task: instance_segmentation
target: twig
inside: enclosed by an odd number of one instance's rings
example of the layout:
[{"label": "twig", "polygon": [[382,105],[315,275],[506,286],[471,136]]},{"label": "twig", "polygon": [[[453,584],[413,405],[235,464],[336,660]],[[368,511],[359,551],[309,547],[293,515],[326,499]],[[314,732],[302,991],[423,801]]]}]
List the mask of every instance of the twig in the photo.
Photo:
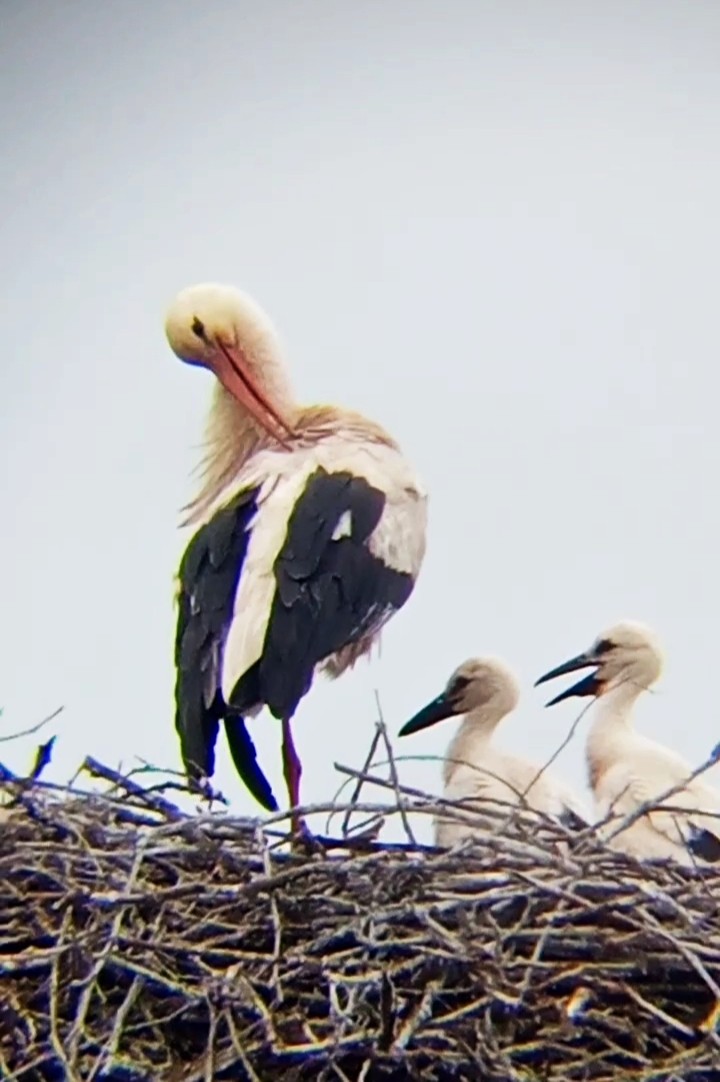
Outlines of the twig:
[{"label": "twig", "polygon": [[[643,802],[631,813],[625,816],[616,828],[606,837],[608,842],[624,831],[645,814],[653,810],[659,810],[669,798],[682,792],[696,778],[717,764],[718,760],[714,749],[709,758],[691,772],[686,778],[670,787],[657,796]],[[683,813],[687,815],[690,809],[682,809]]]},{"label": "twig", "polygon": [[59,716],[64,710],[64,706],[61,706],[39,722],[28,728],[5,736],[0,736],[0,743],[9,742],[28,735],[32,735]]},{"label": "twig", "polygon": [[381,719],[376,723],[380,737],[383,741],[387,751],[391,785],[397,801],[397,806],[409,843],[413,845],[418,844],[411,827],[402,795],[402,791],[390,741],[388,737],[386,726],[382,715],[379,697],[376,692],[377,700],[377,707]]},{"label": "twig", "polygon": [[[121,925],[126,914],[126,905],[121,905],[113,916],[108,935],[90,971],[80,984],[82,991],[75,1012],[75,1016],[69,1032],[67,1042],[68,1048],[74,1059],[77,1054],[78,1045],[92,996],[99,977],[108,959],[118,942]],[[124,893],[131,894],[143,859],[148,839],[145,835],[137,840],[133,862],[128,873]]]},{"label": "twig", "polygon": [[111,1032],[103,1048],[100,1052],[88,1076],[87,1082],[93,1082],[97,1075],[106,1065],[110,1065],[117,1051],[128,1016],[144,986],[144,978],[135,974],[122,1002],[117,1010],[113,1023]]},{"label": "twig", "polygon": [[436,979],[428,982],[424,990],[420,1001],[416,1009],[410,1014],[401,1027],[393,1043],[393,1050],[398,1051],[404,1049],[420,1027],[428,1018],[432,1011],[433,1000],[436,992],[442,987],[442,982]]},{"label": "twig", "polygon": [[81,768],[92,776],[109,782],[118,788],[137,798],[150,808],[162,814],[171,821],[185,820],[186,816],[175,805],[156,794],[149,794],[139,785],[117,771],[102,764],[89,755],[84,761]]},{"label": "twig", "polygon": [[554,763],[563,751],[571,742],[580,723],[595,701],[591,699],[578,714],[571,725],[567,734],[549,758],[539,769],[530,782],[523,794],[525,796],[529,790],[533,787],[542,775],[551,768]]},{"label": "twig", "polygon": [[[343,836],[347,836],[349,823],[353,812],[353,807],[359,799],[360,793],[364,784],[363,777],[359,776],[357,779],[342,821],[341,832]],[[381,736],[381,727],[376,723],[375,730],[361,773],[365,773],[369,770]]]},{"label": "twig", "polygon": [[665,1011],[655,1006],[649,1002],[627,983],[622,983],[622,990],[631,998],[646,1012],[650,1015],[658,1019],[666,1026],[670,1026],[687,1037],[695,1038],[695,1031]]},{"label": "twig", "polygon": [[66,948],[66,938],[70,929],[72,914],[69,908],[64,913],[58,937],[58,949],[54,951],[51,966],[50,991],[50,1036],[52,1047],[64,1070],[66,1079],[70,1082],[80,1082],[73,1065],[69,1059],[59,1029],[59,1000],[62,983],[59,972],[59,967]]},{"label": "twig", "polygon": [[[276,1003],[282,1003],[284,997],[280,973],[280,967],[282,944],[282,925],[276,896],[274,892],[270,896],[270,905],[274,935],[272,961],[272,985]],[[263,869],[267,877],[272,878],[273,870],[267,844],[262,832],[259,828],[256,835],[258,844],[261,849],[263,860]]]}]

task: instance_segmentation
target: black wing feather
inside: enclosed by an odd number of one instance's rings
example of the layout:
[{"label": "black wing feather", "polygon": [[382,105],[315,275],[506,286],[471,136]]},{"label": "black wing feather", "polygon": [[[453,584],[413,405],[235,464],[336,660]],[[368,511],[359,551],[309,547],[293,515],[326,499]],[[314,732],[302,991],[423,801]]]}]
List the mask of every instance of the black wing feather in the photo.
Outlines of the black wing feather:
[{"label": "black wing feather", "polygon": [[[385,504],[385,494],[362,478],[345,471],[330,473],[320,467],[310,478],[289,519],[285,540],[274,566],[276,586],[261,659],[238,684],[230,700],[241,704],[247,697],[247,681],[252,680],[258,688],[262,700],[276,717],[290,719],[310,685],[315,666],[334,652],[360,639],[406,602],[413,589],[413,577],[388,567],[370,552],[366,542],[380,520]],[[346,511],[351,517],[349,534],[333,539],[333,535]]]},{"label": "black wing feather", "polygon": [[560,821],[571,830],[576,831],[580,831],[585,829],[590,825],[571,808],[564,807],[560,817]]},{"label": "black wing feather", "polygon": [[714,863],[720,860],[720,839],[712,831],[692,825],[689,837],[687,841],[687,847],[694,856],[699,857],[707,862]]},{"label": "black wing feather", "polygon": [[253,795],[269,810],[276,810],[277,805],[268,782],[257,763],[254,746],[241,716],[226,717],[227,710],[219,690],[219,678],[223,647],[232,616],[235,595],[248,544],[248,526],[257,508],[257,490],[249,490],[241,493],[196,533],[185,551],[178,573],[180,584],[175,648],[176,678],[176,727],[180,737],[183,760],[189,775],[194,778],[213,776],[214,752],[220,719],[225,718],[226,733],[236,768]]}]

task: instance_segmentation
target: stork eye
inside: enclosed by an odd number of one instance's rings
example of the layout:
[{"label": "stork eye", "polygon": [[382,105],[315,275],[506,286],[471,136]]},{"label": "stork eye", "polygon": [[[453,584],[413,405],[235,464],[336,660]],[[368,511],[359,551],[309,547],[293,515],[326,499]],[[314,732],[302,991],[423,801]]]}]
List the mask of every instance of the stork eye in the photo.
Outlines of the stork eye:
[{"label": "stork eye", "polygon": [[596,644],[594,652],[596,656],[601,656],[607,654],[613,647],[613,643],[608,639],[603,639]]},{"label": "stork eye", "polygon": [[199,318],[195,316],[191,326],[192,332],[200,339],[204,342],[207,342],[207,336],[204,324]]},{"label": "stork eye", "polygon": [[448,690],[447,694],[449,698],[453,698],[457,696],[469,685],[471,681],[469,677],[461,676],[457,676],[452,682]]}]

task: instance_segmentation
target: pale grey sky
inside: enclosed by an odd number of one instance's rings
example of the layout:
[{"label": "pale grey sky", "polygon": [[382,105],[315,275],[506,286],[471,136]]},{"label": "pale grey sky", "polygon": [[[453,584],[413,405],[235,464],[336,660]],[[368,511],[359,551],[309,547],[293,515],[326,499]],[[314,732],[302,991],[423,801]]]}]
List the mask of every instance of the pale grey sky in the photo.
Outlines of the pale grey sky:
[{"label": "pale grey sky", "polygon": [[[176,529],[210,394],[210,377],[177,363],[163,339],[163,310],[177,289],[200,280],[228,281],[250,291],[269,312],[285,341],[295,386],[302,399],[343,401],[388,425],[415,463],[430,491],[429,552],[415,595],[385,633],[382,659],[333,684],[318,682],[295,717],[306,798],[324,799],[336,789],[333,759],[360,763],[370,740],[378,686],[391,732],[441,689],[452,668],[469,655],[493,651],[513,664],[526,690],[520,710],[499,737],[542,759],[551,754],[577,711],[577,700],[543,713],[546,689],[531,690],[536,676],[583,647],[607,624],[628,616],[653,625],[669,653],[667,675],[639,712],[642,725],[698,762],[720,738],[714,679],[720,646],[718,356],[720,6],[714,2],[425,2],[418,0],[124,3],[10,0],[3,5],[0,75],[2,434],[4,460],[0,701],[5,729],[19,729],[65,703],[51,777],[66,777],[85,754],[130,764],[136,755],[176,768],[179,758],[172,717],[173,574],[185,539]],[[279,724],[264,714],[252,724],[264,768],[282,795]],[[442,754],[454,725],[450,721],[395,747],[409,754]],[[234,777],[223,747],[216,779],[240,813],[258,811]],[[583,787],[582,731],[558,765],[565,778]],[[438,763],[406,763],[406,782],[438,789]],[[36,742],[1,748],[9,765],[25,769]]]}]

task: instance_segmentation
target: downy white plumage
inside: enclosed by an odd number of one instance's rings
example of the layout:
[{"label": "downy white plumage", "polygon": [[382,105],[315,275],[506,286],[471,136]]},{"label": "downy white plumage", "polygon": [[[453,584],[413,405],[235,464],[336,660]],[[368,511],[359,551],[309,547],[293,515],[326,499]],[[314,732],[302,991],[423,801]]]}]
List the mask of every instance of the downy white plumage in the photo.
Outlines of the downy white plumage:
[{"label": "downy white plumage", "polygon": [[[549,706],[573,696],[596,696],[586,748],[589,778],[602,833],[613,847],[645,860],[669,858],[684,865],[720,859],[720,794],[700,776],[688,781],[693,768],[677,753],[635,731],[631,712],[636,701],[661,675],[663,658],[655,635],[640,623],[625,621],[602,633],[588,650],[543,675],[536,684],[591,666],[595,671],[550,701]],[[679,790],[662,802],[664,810],[647,811],[616,834],[623,820],[634,815],[642,805],[657,798],[676,786]],[[605,826],[601,822],[609,816],[613,817]]]},{"label": "downy white plumage", "polygon": [[[466,660],[456,669],[443,692],[408,721],[399,732],[401,736],[417,732],[446,718],[464,715],[446,753],[443,765],[444,798],[473,809],[473,818],[466,821],[439,816],[435,824],[435,840],[438,845],[448,847],[467,837],[479,834],[498,825],[498,816],[512,807],[525,807],[576,827],[586,826],[586,813],[581,803],[567,787],[540,766],[503,750],[492,742],[498,724],[519,704],[519,686],[512,671],[499,659],[487,657]],[[479,818],[484,806],[488,814],[486,822]]]}]

